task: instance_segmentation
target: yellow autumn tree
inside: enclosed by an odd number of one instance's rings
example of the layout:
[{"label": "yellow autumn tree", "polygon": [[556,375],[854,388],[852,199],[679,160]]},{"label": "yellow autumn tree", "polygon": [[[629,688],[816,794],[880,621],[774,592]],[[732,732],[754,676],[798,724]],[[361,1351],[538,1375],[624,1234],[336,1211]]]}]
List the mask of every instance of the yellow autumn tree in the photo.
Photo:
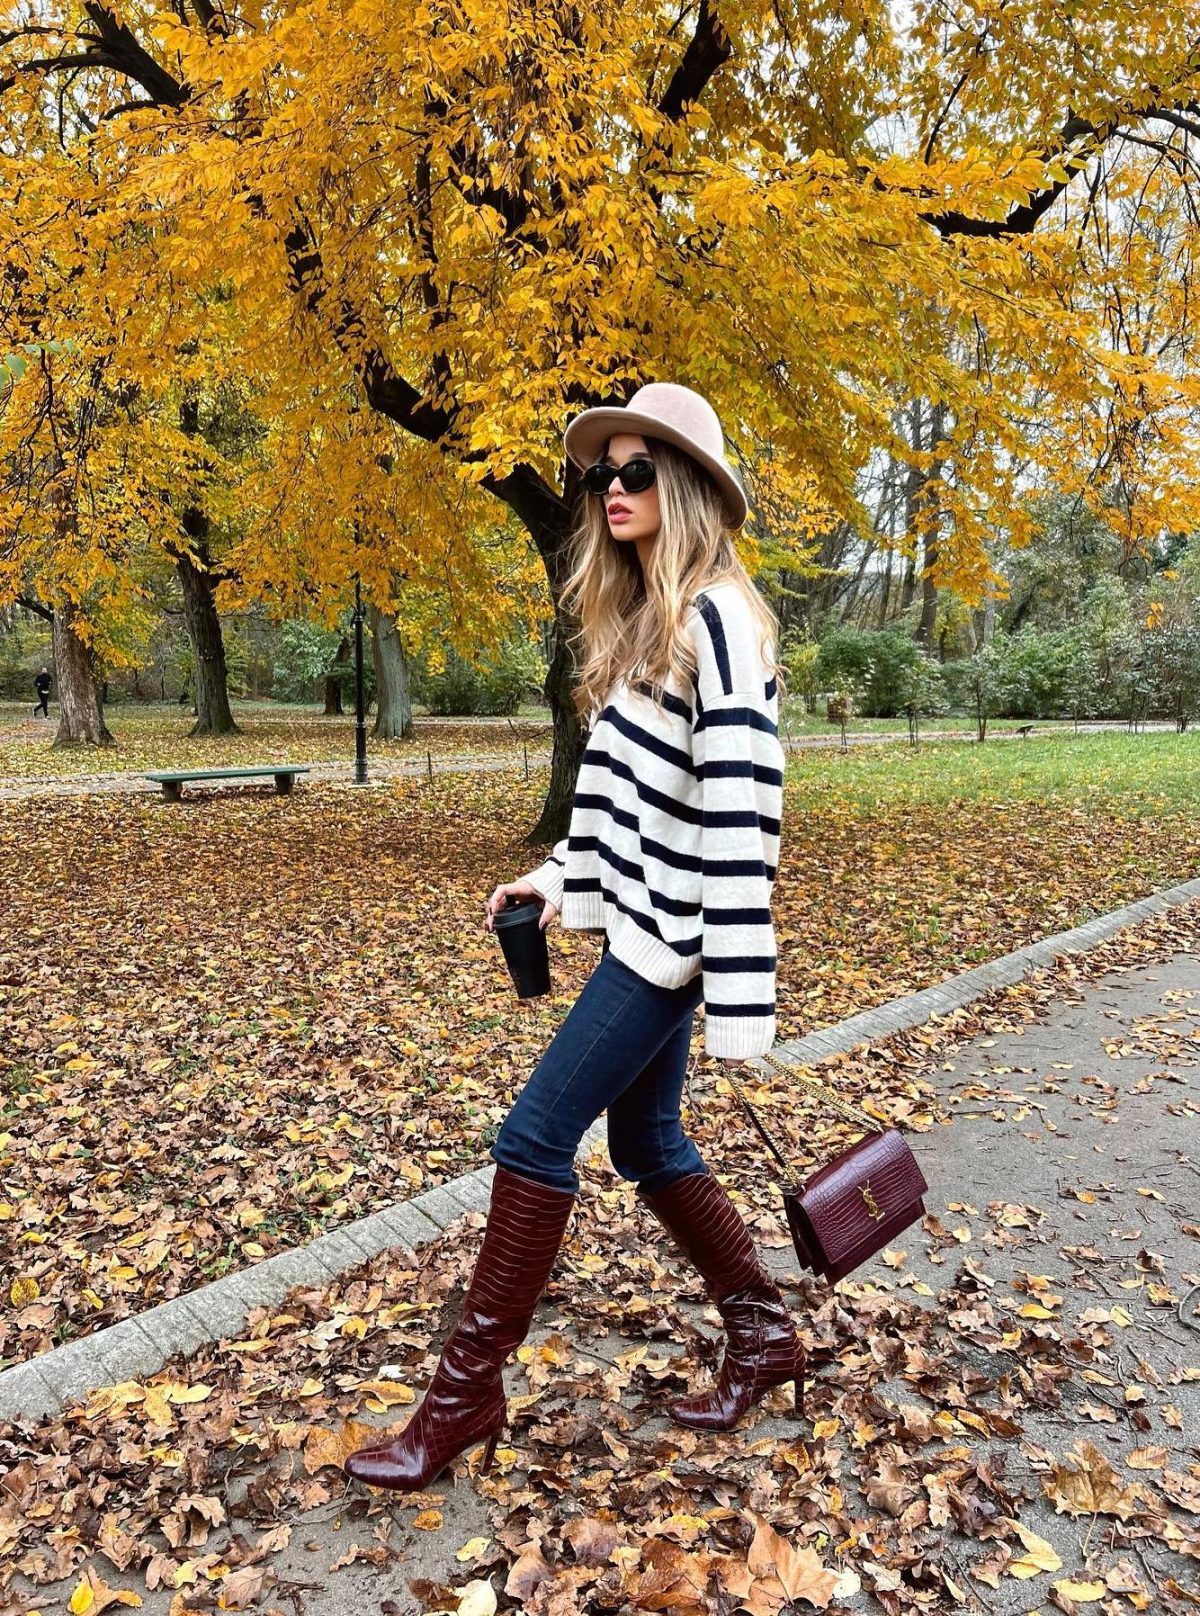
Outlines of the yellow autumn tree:
[{"label": "yellow autumn tree", "polygon": [[[343,423],[358,405],[431,453],[437,476],[503,502],[530,531],[557,599],[577,480],[561,460],[561,429],[569,413],[657,378],[685,380],[714,398],[755,493],[755,459],[769,450],[772,496],[867,529],[856,481],[871,452],[884,449],[926,479],[901,544],[924,555],[930,580],[974,604],[1001,585],[988,554],[998,533],[1019,544],[1030,530],[1022,492],[1035,479],[1102,504],[1118,487],[1121,520],[1139,540],[1196,522],[1189,290],[1196,235],[1188,143],[1200,129],[1200,5],[1120,0],[968,0],[953,10],[921,0],[901,11],[879,0],[707,0],[679,6],[515,0],[502,10],[475,0],[324,0],[224,8],[183,0],[176,11],[98,0],[24,0],[0,30],[0,151],[13,273],[3,329],[15,339],[55,321],[119,382],[150,389],[217,292],[235,321],[234,346],[266,376],[281,420]],[[564,647],[550,672],[557,747],[542,835],[561,831],[579,752]],[[309,456],[286,491],[265,468],[255,498],[300,507],[324,482],[320,455]],[[894,430],[897,402],[916,397],[936,409],[937,440],[916,449]],[[364,478],[347,496],[380,511]],[[19,289],[54,280],[49,305]],[[414,484],[401,503],[417,510],[428,491]]]}]

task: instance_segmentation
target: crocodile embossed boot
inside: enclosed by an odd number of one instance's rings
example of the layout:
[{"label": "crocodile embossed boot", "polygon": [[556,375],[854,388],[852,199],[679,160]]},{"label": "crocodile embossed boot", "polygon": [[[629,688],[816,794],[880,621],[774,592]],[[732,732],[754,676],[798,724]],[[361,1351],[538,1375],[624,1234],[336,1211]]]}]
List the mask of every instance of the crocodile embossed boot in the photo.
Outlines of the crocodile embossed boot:
[{"label": "crocodile embossed boot", "polygon": [[637,1191],[704,1279],[708,1293],[720,1312],[726,1328],[725,1352],[717,1381],[710,1391],[676,1402],[668,1409],[675,1422],[693,1429],[722,1431],[734,1428],[753,1404],[775,1385],[793,1380],[795,1414],[802,1418],[805,1353],[779,1290],[762,1264],[741,1215],[711,1172],[689,1174],[654,1192]]},{"label": "crocodile embossed boot", "polygon": [[349,1454],[343,1467],[347,1474],[374,1487],[404,1491],[421,1490],[471,1444],[487,1440],[481,1471],[486,1474],[508,1415],[501,1373],[506,1357],[523,1342],[550,1275],[576,1197],[572,1192],[553,1188],[496,1165],[489,1214],[474,1274],[458,1320],[446,1341],[425,1397],[407,1425],[396,1435]]}]

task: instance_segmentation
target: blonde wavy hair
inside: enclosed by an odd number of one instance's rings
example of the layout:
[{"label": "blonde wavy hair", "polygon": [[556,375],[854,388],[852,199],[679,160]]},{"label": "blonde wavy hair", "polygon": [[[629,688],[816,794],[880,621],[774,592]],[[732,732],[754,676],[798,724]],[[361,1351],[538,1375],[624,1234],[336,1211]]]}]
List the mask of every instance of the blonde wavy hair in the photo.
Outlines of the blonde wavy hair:
[{"label": "blonde wavy hair", "polygon": [[611,536],[603,502],[584,491],[580,515],[567,543],[568,574],[562,589],[563,606],[578,620],[579,630],[569,638],[580,674],[572,696],[579,716],[586,721],[599,713],[617,683],[639,669],[659,702],[670,674],[688,685],[696,672],[696,657],[684,627],[691,601],[700,590],[724,582],[735,582],[742,590],[760,627],[760,648],[767,670],[775,673],[781,698],[786,692],[783,666],[775,657],[779,633],[778,617],[762,598],[736,552],[717,485],[697,461],[671,443],[649,436],[643,437],[655,465],[661,522],[644,576],[633,544],[621,544]]}]

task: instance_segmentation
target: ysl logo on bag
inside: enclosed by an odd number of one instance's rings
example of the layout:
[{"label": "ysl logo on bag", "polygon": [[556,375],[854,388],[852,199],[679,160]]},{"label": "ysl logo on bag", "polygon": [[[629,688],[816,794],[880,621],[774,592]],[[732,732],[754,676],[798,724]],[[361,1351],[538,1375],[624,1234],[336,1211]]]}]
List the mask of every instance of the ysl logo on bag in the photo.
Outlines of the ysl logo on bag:
[{"label": "ysl logo on bag", "polygon": [[866,1205],[869,1214],[873,1220],[878,1221],[882,1220],[884,1216],[883,1209],[879,1207],[868,1181],[860,1187],[860,1193]]}]

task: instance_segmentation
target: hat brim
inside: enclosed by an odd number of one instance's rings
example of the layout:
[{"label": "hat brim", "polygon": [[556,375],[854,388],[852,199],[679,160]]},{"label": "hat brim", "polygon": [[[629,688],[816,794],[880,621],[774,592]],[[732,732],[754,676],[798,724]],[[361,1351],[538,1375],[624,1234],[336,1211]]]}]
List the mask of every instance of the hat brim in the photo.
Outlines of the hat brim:
[{"label": "hat brim", "polygon": [[704,467],[718,485],[729,526],[735,529],[744,525],[748,512],[748,502],[741,484],[726,463],[699,449],[684,433],[650,415],[644,415],[619,406],[598,406],[583,411],[568,424],[564,436],[564,447],[570,459],[581,471],[595,463],[609,438],[620,432],[632,432],[670,442]]}]

